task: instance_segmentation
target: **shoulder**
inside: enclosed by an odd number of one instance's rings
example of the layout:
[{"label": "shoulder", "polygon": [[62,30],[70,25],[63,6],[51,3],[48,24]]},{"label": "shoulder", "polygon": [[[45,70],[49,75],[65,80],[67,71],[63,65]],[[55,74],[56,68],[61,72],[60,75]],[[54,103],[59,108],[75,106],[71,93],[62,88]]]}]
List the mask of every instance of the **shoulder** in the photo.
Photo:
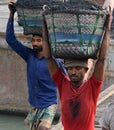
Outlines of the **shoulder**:
[{"label": "shoulder", "polygon": [[93,88],[99,88],[100,86],[100,89],[103,83],[103,80],[97,80],[95,76],[94,75],[93,73],[92,76],[85,82],[88,84]]}]

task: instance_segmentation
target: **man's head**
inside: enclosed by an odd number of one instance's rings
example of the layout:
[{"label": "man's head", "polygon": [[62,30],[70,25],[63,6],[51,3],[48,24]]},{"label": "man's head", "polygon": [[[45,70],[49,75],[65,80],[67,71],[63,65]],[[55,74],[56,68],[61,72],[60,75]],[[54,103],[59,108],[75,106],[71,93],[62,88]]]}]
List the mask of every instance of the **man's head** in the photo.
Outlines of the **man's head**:
[{"label": "man's head", "polygon": [[65,60],[65,68],[66,68],[70,79],[72,84],[73,84],[73,86],[79,87],[83,82],[85,74],[88,70],[88,60],[74,60],[69,59]]},{"label": "man's head", "polygon": [[39,55],[37,54],[43,50],[42,45],[42,35],[40,34],[33,34],[31,42],[33,47],[33,52],[34,50],[35,55]]}]

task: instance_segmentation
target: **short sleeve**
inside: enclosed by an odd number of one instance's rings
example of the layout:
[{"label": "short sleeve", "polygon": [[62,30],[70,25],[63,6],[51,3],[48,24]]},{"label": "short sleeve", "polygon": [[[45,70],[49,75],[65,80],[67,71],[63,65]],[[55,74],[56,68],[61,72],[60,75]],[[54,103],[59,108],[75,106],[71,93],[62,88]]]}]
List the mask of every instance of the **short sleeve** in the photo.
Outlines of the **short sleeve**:
[{"label": "short sleeve", "polygon": [[68,84],[69,80],[68,76],[63,73],[61,69],[62,68],[58,68],[58,70],[56,72],[52,77],[53,81],[55,82],[57,87],[59,91],[59,93],[62,93],[62,90],[64,86],[63,84]]},{"label": "short sleeve", "polygon": [[99,94],[100,94],[101,88],[102,88],[103,80],[97,80],[93,74],[91,78],[90,79],[90,83],[92,84],[90,84],[92,91],[92,93],[95,105],[97,103]]}]

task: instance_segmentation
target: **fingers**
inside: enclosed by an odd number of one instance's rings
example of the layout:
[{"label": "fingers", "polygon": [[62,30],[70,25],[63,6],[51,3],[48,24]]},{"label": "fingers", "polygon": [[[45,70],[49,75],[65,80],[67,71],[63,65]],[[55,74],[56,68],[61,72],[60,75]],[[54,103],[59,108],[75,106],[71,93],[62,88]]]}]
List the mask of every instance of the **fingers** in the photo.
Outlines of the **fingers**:
[{"label": "fingers", "polygon": [[9,3],[10,5],[14,5],[12,4],[16,3],[16,0],[10,0]]},{"label": "fingers", "polygon": [[14,5],[16,2],[16,0],[10,0],[8,6],[9,9],[11,14],[14,14],[16,11],[16,9]]},{"label": "fingers", "polygon": [[14,3],[16,3],[16,0],[9,0],[9,2]]},{"label": "fingers", "polygon": [[10,0],[9,2],[9,6],[12,5],[13,5],[17,2],[14,0]]},{"label": "fingers", "polygon": [[109,10],[113,11],[113,6],[103,6],[103,10],[104,9],[108,11],[111,11]]},{"label": "fingers", "polygon": [[114,0],[105,0],[104,4],[103,5],[103,9],[107,9],[105,10],[110,11],[110,8],[112,12],[114,8]]}]

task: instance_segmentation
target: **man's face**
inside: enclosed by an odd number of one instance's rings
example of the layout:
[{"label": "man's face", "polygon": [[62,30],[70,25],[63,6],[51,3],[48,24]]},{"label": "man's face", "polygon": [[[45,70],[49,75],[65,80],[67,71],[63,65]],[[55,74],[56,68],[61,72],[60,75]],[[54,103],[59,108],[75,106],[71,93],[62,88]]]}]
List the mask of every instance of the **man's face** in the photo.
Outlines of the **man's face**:
[{"label": "man's face", "polygon": [[39,46],[37,47],[42,46],[42,37],[35,35],[32,37],[31,43],[32,41],[32,46]]},{"label": "man's face", "polygon": [[73,67],[68,67],[67,70],[68,74],[72,84],[75,86],[77,86],[77,87],[81,85],[83,81],[86,71],[87,71],[86,68],[79,66],[71,66]]},{"label": "man's face", "polygon": [[31,38],[33,39],[31,40],[34,52],[36,55],[40,52],[42,51],[42,37],[40,36],[35,35]]}]

